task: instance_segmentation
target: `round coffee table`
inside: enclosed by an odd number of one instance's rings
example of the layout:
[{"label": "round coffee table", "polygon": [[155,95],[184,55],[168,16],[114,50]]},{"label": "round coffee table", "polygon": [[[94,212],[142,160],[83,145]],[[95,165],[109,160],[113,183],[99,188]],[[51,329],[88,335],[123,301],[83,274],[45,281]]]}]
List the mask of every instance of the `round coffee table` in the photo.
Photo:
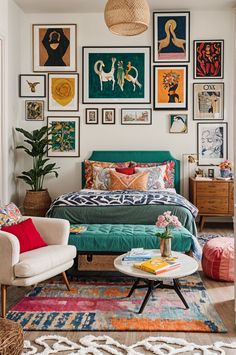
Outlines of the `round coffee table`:
[{"label": "round coffee table", "polygon": [[[175,290],[175,291],[187,309],[190,308],[181,292],[179,280],[178,279],[192,274],[198,270],[198,262],[190,256],[177,252],[172,252],[172,256],[175,256],[180,264],[180,267],[174,270],[170,271],[166,271],[159,275],[155,275],[148,272],[143,271],[134,267],[132,263],[125,265],[122,264],[122,260],[125,254],[118,256],[114,261],[114,266],[118,271],[122,273],[133,277],[136,279],[127,297],[130,297],[133,293],[135,289],[146,288],[148,289],[138,313],[142,313],[153,291],[158,288],[162,289],[166,288]],[[155,256],[160,256],[160,250],[152,250],[152,256],[155,252]],[[164,280],[173,280],[173,285],[163,283]]]}]

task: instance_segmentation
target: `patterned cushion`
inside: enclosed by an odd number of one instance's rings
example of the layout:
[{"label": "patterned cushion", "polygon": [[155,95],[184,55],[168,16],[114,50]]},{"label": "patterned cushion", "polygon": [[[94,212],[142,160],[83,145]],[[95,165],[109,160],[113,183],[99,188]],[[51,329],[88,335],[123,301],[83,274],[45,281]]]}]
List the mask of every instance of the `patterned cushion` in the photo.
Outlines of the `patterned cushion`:
[{"label": "patterned cushion", "polygon": [[148,182],[148,190],[163,189],[165,188],[164,178],[166,170],[166,165],[162,165],[160,166],[145,168],[135,168],[135,171],[136,173],[141,172],[147,172],[149,173]]},{"label": "patterned cushion", "polygon": [[120,162],[116,163],[112,162],[102,162],[89,160],[85,160],[84,162],[85,166],[85,188],[92,188],[93,186],[93,166],[95,163],[95,166],[105,168],[114,168],[118,167],[122,168],[129,167],[130,163],[131,162]]},{"label": "patterned cushion", "polygon": [[3,226],[9,226],[15,224],[19,222],[22,216],[20,211],[17,206],[13,203],[12,202],[4,206],[0,206],[0,228]]},{"label": "patterned cushion", "polygon": [[215,280],[230,281],[234,281],[234,238],[223,237],[219,237],[208,241],[204,246],[203,250],[202,265],[203,270],[206,275],[211,278]]},{"label": "patterned cushion", "polygon": [[147,185],[148,181],[149,173],[145,172],[140,172],[132,175],[128,175],[116,172],[110,171],[110,181],[109,190],[139,190],[146,191],[147,189]]},{"label": "patterned cushion", "polygon": [[108,190],[110,182],[110,176],[109,172],[111,171],[115,171],[115,168],[102,168],[94,165],[93,168],[93,187],[94,189],[103,190]]}]

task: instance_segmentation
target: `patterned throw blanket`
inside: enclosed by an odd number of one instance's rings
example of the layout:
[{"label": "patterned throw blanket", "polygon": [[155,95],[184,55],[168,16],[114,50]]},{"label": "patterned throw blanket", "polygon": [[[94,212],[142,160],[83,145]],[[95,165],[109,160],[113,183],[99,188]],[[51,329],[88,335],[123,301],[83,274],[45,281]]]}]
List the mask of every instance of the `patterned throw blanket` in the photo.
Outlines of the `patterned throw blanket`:
[{"label": "patterned throw blanket", "polygon": [[124,190],[108,191],[81,190],[80,192],[72,192],[62,195],[55,200],[52,204],[47,214],[49,217],[51,212],[54,207],[71,206],[102,206],[137,205],[171,205],[175,205],[184,207],[190,211],[195,219],[198,213],[198,209],[186,199],[182,196],[178,194],[168,191],[163,190],[151,191]]}]

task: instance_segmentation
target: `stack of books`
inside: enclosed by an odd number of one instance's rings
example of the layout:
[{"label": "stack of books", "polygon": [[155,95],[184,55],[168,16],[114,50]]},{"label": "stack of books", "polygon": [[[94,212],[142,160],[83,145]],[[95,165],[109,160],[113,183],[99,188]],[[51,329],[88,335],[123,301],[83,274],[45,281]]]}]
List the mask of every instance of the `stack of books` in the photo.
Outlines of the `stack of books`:
[{"label": "stack of books", "polygon": [[181,265],[177,257],[162,258],[160,257],[153,257],[153,258],[140,263],[135,263],[134,266],[135,267],[142,270],[153,274],[158,275],[164,272],[167,272],[172,271],[180,267]]},{"label": "stack of books", "polygon": [[152,250],[146,250],[142,248],[133,248],[132,250],[127,253],[126,253],[122,259],[122,265],[128,265],[136,262],[140,262],[149,260],[155,256],[155,252]]},{"label": "stack of books", "polygon": [[86,226],[78,225],[73,225],[72,227],[71,225],[70,232],[70,233],[75,234],[79,234],[84,232],[88,229],[87,228]]}]

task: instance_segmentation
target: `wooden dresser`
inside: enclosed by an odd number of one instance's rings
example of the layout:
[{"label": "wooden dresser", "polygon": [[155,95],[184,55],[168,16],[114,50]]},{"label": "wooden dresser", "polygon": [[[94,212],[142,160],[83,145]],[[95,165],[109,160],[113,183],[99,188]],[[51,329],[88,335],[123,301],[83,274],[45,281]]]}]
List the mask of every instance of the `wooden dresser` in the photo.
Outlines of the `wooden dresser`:
[{"label": "wooden dresser", "polygon": [[234,181],[232,180],[227,181],[223,180],[209,180],[205,181],[201,180],[197,180],[194,178],[190,178],[189,187],[189,198],[192,203],[199,209],[200,223],[200,232],[204,228],[205,217],[210,216],[214,217],[221,216],[234,216]]}]

